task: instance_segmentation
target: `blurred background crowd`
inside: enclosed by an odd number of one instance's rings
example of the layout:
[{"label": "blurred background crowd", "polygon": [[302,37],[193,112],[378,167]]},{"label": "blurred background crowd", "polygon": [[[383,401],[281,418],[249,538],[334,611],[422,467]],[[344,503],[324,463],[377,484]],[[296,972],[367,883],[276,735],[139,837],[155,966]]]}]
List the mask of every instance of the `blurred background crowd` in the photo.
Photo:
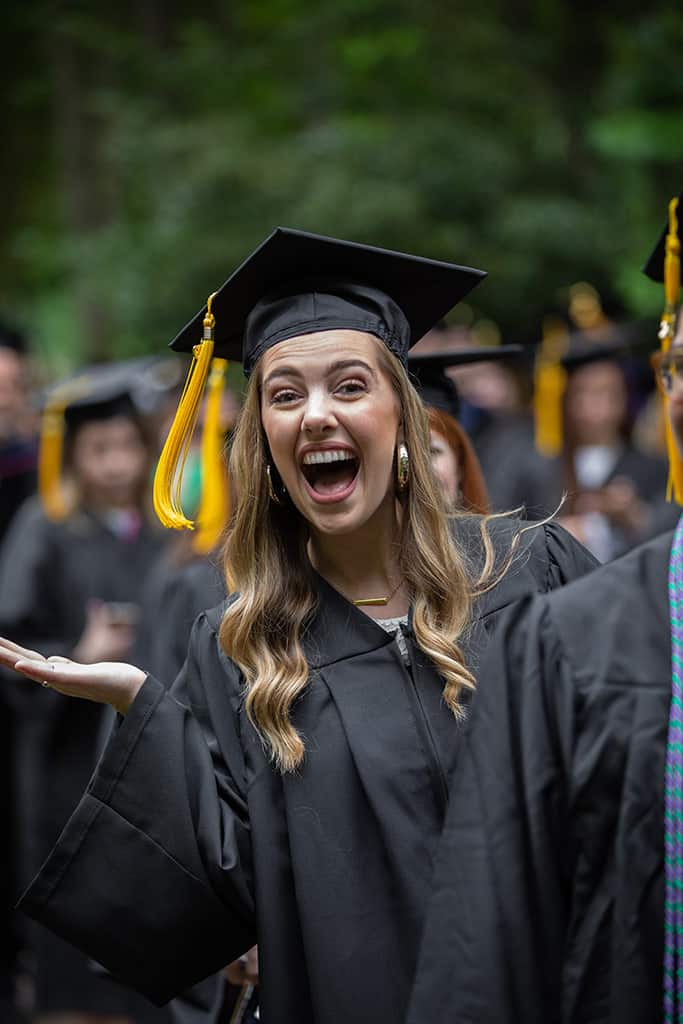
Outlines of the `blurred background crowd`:
[{"label": "blurred background crowd", "polygon": [[[214,530],[169,537],[155,522],[149,497],[153,472],[187,369],[183,360],[164,354],[167,342],[276,223],[486,269],[490,277],[418,346],[412,368],[430,410],[433,461],[449,503],[478,512],[511,510],[534,520],[553,513],[604,562],[676,522],[666,496],[665,432],[650,362],[663,294],[640,273],[671,196],[681,191],[683,155],[683,20],[678,2],[484,0],[474,7],[437,0],[231,0],[142,0],[111,5],[34,0],[5,5],[0,103],[6,128],[0,158],[4,211],[0,233],[0,633],[30,648],[89,661],[132,659],[170,684],[182,662],[193,617],[223,597]],[[110,724],[97,708],[24,687],[7,676],[0,693],[3,822],[0,1020],[67,1024],[226,1021],[253,1017],[254,956],[172,1010],[155,1010],[102,976],[62,943],[16,919],[9,906],[49,848],[84,787]],[[185,508],[197,514],[211,487],[204,446],[208,430],[225,442],[240,412],[240,367],[217,367],[213,413],[205,411],[183,475]]]}]

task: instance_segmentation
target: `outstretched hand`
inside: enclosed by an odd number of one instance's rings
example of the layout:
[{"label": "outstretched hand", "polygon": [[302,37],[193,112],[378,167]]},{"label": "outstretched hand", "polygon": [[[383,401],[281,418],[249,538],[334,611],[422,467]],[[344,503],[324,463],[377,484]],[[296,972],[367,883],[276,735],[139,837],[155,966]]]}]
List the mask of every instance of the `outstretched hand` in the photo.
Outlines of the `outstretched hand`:
[{"label": "outstretched hand", "polygon": [[106,662],[84,665],[63,657],[54,656],[45,658],[37,652],[26,649],[4,638],[0,638],[0,664],[10,668],[25,676],[62,694],[111,705],[121,714],[126,714],[146,677],[143,671],[129,664],[114,662]]}]

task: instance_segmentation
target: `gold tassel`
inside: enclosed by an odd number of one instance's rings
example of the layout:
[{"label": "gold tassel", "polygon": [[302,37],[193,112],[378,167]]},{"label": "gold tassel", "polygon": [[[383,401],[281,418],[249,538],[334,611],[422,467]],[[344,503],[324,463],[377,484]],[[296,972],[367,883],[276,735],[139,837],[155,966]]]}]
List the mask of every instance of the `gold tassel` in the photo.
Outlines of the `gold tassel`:
[{"label": "gold tassel", "polygon": [[560,454],[564,444],[562,403],[566,384],[567,373],[560,361],[566,350],[567,344],[567,332],[564,323],[554,318],[545,318],[542,345],[535,365],[533,403],[535,431],[535,445],[538,452],[547,457],[554,457]]},{"label": "gold tassel", "polygon": [[194,550],[199,554],[206,555],[214,549],[228,520],[229,510],[229,486],[227,470],[223,456],[224,436],[221,423],[221,404],[228,365],[228,360],[214,357],[208,383],[207,398],[201,448],[201,498],[197,518],[197,530],[193,543]]},{"label": "gold tassel", "polygon": [[215,319],[211,307],[215,292],[207,299],[207,312],[204,319],[202,341],[193,348],[193,358],[177,411],[161,453],[154,478],[153,495],[154,510],[163,526],[174,529],[194,529],[194,522],[185,516],[181,502],[181,489],[184,468],[196,426],[204,390],[213,355]]},{"label": "gold tassel", "polygon": [[[678,198],[673,198],[669,204],[669,228],[666,238],[664,268],[665,307],[660,320],[659,337],[662,353],[666,354],[670,349],[675,333],[680,300],[680,285],[681,281],[680,262],[680,242],[678,234],[678,220],[677,216]],[[666,499],[683,506],[683,462],[667,414],[665,418],[667,452],[669,464],[669,472]],[[668,397],[660,388],[660,394],[667,405]]]},{"label": "gold tassel", "polygon": [[45,513],[50,520],[62,521],[67,515],[67,507],[62,485],[62,469],[65,427],[65,410],[67,403],[62,397],[49,402],[42,414],[41,421],[38,460],[38,491]]},{"label": "gold tassel", "polygon": [[680,299],[680,242],[678,234],[678,220],[677,216],[678,198],[674,197],[669,204],[669,227],[665,243],[664,275],[665,297],[665,307],[661,317],[659,335],[662,351],[667,352],[673,340]]}]

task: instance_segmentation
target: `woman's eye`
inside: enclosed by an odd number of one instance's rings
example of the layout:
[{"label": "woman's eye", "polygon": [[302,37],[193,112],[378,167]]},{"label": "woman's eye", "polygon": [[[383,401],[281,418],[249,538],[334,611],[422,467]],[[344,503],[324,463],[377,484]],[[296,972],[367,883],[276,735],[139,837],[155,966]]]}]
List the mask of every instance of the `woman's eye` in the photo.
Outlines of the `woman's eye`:
[{"label": "woman's eye", "polygon": [[366,391],[366,386],[364,382],[359,380],[349,380],[341,383],[336,390],[344,394],[351,395]]},{"label": "woman's eye", "polygon": [[284,404],[295,400],[298,396],[296,392],[286,389],[273,393],[270,400],[272,404]]}]

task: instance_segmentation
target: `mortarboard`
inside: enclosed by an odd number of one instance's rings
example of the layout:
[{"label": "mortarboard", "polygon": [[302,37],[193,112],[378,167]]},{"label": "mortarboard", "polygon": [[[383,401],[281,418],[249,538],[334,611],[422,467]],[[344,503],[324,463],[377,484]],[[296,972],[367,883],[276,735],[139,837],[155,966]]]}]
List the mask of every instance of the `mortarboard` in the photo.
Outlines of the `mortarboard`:
[{"label": "mortarboard", "polygon": [[[479,270],[366,245],[285,228],[276,228],[213,295],[212,312],[217,322],[214,332],[214,354],[242,364],[247,375],[264,350],[289,337],[342,326],[377,334],[398,357],[405,360],[406,351],[481,281],[485,274]],[[186,325],[171,343],[173,350],[191,352],[201,337],[206,307]]]},{"label": "mortarboard", "polygon": [[183,513],[180,500],[182,467],[197,421],[202,395],[213,356],[241,362],[247,377],[264,351],[291,337],[334,329],[351,329],[374,334],[405,364],[408,350],[486,275],[480,270],[286,228],[277,228],[238,268],[170,344],[175,351],[192,352],[194,357],[184,392],[160,458],[154,485],[154,506],[161,523],[172,528],[193,528],[193,524]]},{"label": "mortarboard", "polygon": [[523,352],[522,347],[517,345],[502,345],[498,346],[477,346],[421,355],[408,355],[408,367],[414,384],[424,404],[440,410],[457,419],[459,414],[460,399],[455,381],[444,372],[449,368],[480,362],[496,361],[516,356]]},{"label": "mortarboard", "polygon": [[568,336],[566,350],[559,363],[569,374],[585,365],[606,361],[619,363],[627,356],[631,355],[639,344],[643,344],[641,325],[637,324],[611,325],[609,329],[598,337],[584,332],[573,333]]}]

